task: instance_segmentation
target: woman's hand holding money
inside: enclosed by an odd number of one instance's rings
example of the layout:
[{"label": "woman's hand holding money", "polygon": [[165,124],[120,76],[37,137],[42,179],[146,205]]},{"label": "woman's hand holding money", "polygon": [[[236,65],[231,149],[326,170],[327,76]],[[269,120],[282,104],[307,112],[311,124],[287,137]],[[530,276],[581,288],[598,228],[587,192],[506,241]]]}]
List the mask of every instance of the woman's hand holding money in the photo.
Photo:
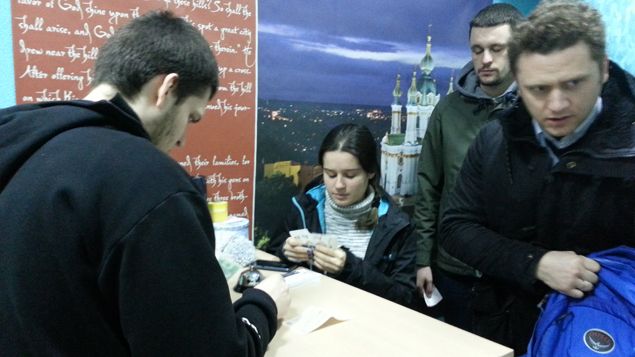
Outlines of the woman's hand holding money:
[{"label": "woman's hand holding money", "polygon": [[313,259],[315,267],[319,268],[319,269],[328,273],[335,274],[339,274],[343,270],[346,260],[346,253],[343,249],[339,248],[330,248],[323,244],[316,244],[314,251],[314,257]]},{"label": "woman's hand holding money", "polygon": [[292,237],[287,238],[283,247],[283,252],[287,259],[293,262],[299,263],[302,262],[307,262],[309,259],[308,253],[309,247],[303,244],[302,240]]}]

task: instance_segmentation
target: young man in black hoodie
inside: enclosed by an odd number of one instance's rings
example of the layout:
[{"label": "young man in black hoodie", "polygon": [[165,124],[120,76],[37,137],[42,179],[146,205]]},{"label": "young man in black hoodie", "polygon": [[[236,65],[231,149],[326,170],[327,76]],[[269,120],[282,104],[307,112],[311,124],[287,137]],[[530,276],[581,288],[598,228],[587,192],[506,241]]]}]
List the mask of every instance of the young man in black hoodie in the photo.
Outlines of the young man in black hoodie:
[{"label": "young man in black hoodie", "polygon": [[218,88],[218,69],[207,42],[190,24],[168,12],[154,12],[133,20],[121,29],[101,48],[95,67],[94,88],[84,100],[15,106],[0,111],[0,314],[0,349],[3,355],[179,355],[262,356],[277,327],[277,317],[285,312],[289,303],[288,289],[280,277],[270,278],[248,291],[232,306],[226,281],[214,254],[214,232],[204,198],[198,192],[184,170],[164,153],[182,142],[187,123],[200,121],[207,103]]}]

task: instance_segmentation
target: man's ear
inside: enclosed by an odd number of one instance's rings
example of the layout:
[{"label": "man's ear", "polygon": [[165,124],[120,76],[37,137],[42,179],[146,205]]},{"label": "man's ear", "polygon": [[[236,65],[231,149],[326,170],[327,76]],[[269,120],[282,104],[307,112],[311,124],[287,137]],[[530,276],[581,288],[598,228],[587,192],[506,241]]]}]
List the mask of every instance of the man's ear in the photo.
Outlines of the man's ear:
[{"label": "man's ear", "polygon": [[602,77],[602,83],[606,83],[608,81],[609,77],[609,62],[608,57],[604,57],[603,61],[601,65]]},{"label": "man's ear", "polygon": [[158,87],[157,91],[156,102],[156,106],[160,108],[164,105],[169,102],[170,96],[174,96],[176,99],[176,88],[178,84],[179,75],[175,73],[171,73],[164,76]]}]

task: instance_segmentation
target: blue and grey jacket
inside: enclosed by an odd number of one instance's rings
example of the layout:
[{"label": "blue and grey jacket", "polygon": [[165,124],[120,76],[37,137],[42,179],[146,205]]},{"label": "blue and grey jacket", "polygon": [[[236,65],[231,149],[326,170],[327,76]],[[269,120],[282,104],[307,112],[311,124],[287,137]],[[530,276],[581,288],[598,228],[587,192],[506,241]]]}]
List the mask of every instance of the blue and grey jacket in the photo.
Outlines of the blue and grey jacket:
[{"label": "blue and grey jacket", "polygon": [[[390,300],[407,306],[411,303],[415,286],[416,266],[415,262],[416,254],[416,242],[413,234],[414,228],[408,215],[399,208],[387,195],[383,194],[380,200],[376,202],[378,210],[378,222],[372,233],[366,255],[362,260],[343,247],[347,254],[345,266],[341,273],[333,278]],[[304,192],[292,198],[292,208],[286,218],[283,226],[272,243],[271,251],[282,259],[286,260],[282,250],[285,241],[289,236],[290,231],[304,228],[314,233],[325,233],[324,205],[325,201],[325,187],[323,183],[319,182]]]}]

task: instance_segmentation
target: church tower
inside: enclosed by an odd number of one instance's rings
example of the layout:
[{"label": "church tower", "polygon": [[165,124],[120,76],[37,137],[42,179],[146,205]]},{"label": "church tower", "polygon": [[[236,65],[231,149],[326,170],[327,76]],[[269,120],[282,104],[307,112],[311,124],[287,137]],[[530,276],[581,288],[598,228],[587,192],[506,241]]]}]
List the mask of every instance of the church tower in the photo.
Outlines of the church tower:
[{"label": "church tower", "polygon": [[424,137],[427,127],[429,118],[435,105],[439,102],[440,96],[437,92],[437,88],[435,80],[432,78],[431,74],[435,66],[431,51],[432,43],[432,38],[430,34],[427,35],[426,51],[424,56],[420,63],[421,74],[418,81],[417,86],[418,91],[421,93],[422,99],[418,109],[419,118],[417,128],[417,138],[421,139]]},{"label": "church tower", "polygon": [[450,77],[448,89],[446,95],[448,95],[454,92],[454,70],[452,70],[451,73],[451,77]]},{"label": "church tower", "polygon": [[[418,67],[415,66],[406,95],[406,122],[405,133],[401,132],[402,95],[400,75],[396,77],[396,83],[392,93],[393,99],[391,107],[392,112],[390,133],[383,138],[381,144],[381,156],[380,165],[381,175],[380,182],[383,188],[399,202],[404,203],[409,198],[414,197],[417,187],[416,183],[418,162],[422,147],[421,143],[425,134],[428,121],[434,107],[440,99],[435,82],[431,75],[434,68],[434,63],[431,50],[431,37],[428,33],[425,54]],[[417,68],[422,73],[417,78]]]},{"label": "church tower", "polygon": [[406,134],[405,138],[405,142],[413,144],[417,142],[418,107],[421,99],[421,93],[417,90],[416,81],[416,72],[413,72],[412,77],[411,84],[408,91],[407,96],[408,97],[406,109],[407,109]]},{"label": "church tower", "polygon": [[391,123],[391,127],[390,134],[394,134],[401,133],[401,111],[402,113],[401,96],[402,96],[401,85],[400,74],[397,74],[395,87],[394,87],[392,95],[393,95],[393,101],[391,107],[392,112]]}]

